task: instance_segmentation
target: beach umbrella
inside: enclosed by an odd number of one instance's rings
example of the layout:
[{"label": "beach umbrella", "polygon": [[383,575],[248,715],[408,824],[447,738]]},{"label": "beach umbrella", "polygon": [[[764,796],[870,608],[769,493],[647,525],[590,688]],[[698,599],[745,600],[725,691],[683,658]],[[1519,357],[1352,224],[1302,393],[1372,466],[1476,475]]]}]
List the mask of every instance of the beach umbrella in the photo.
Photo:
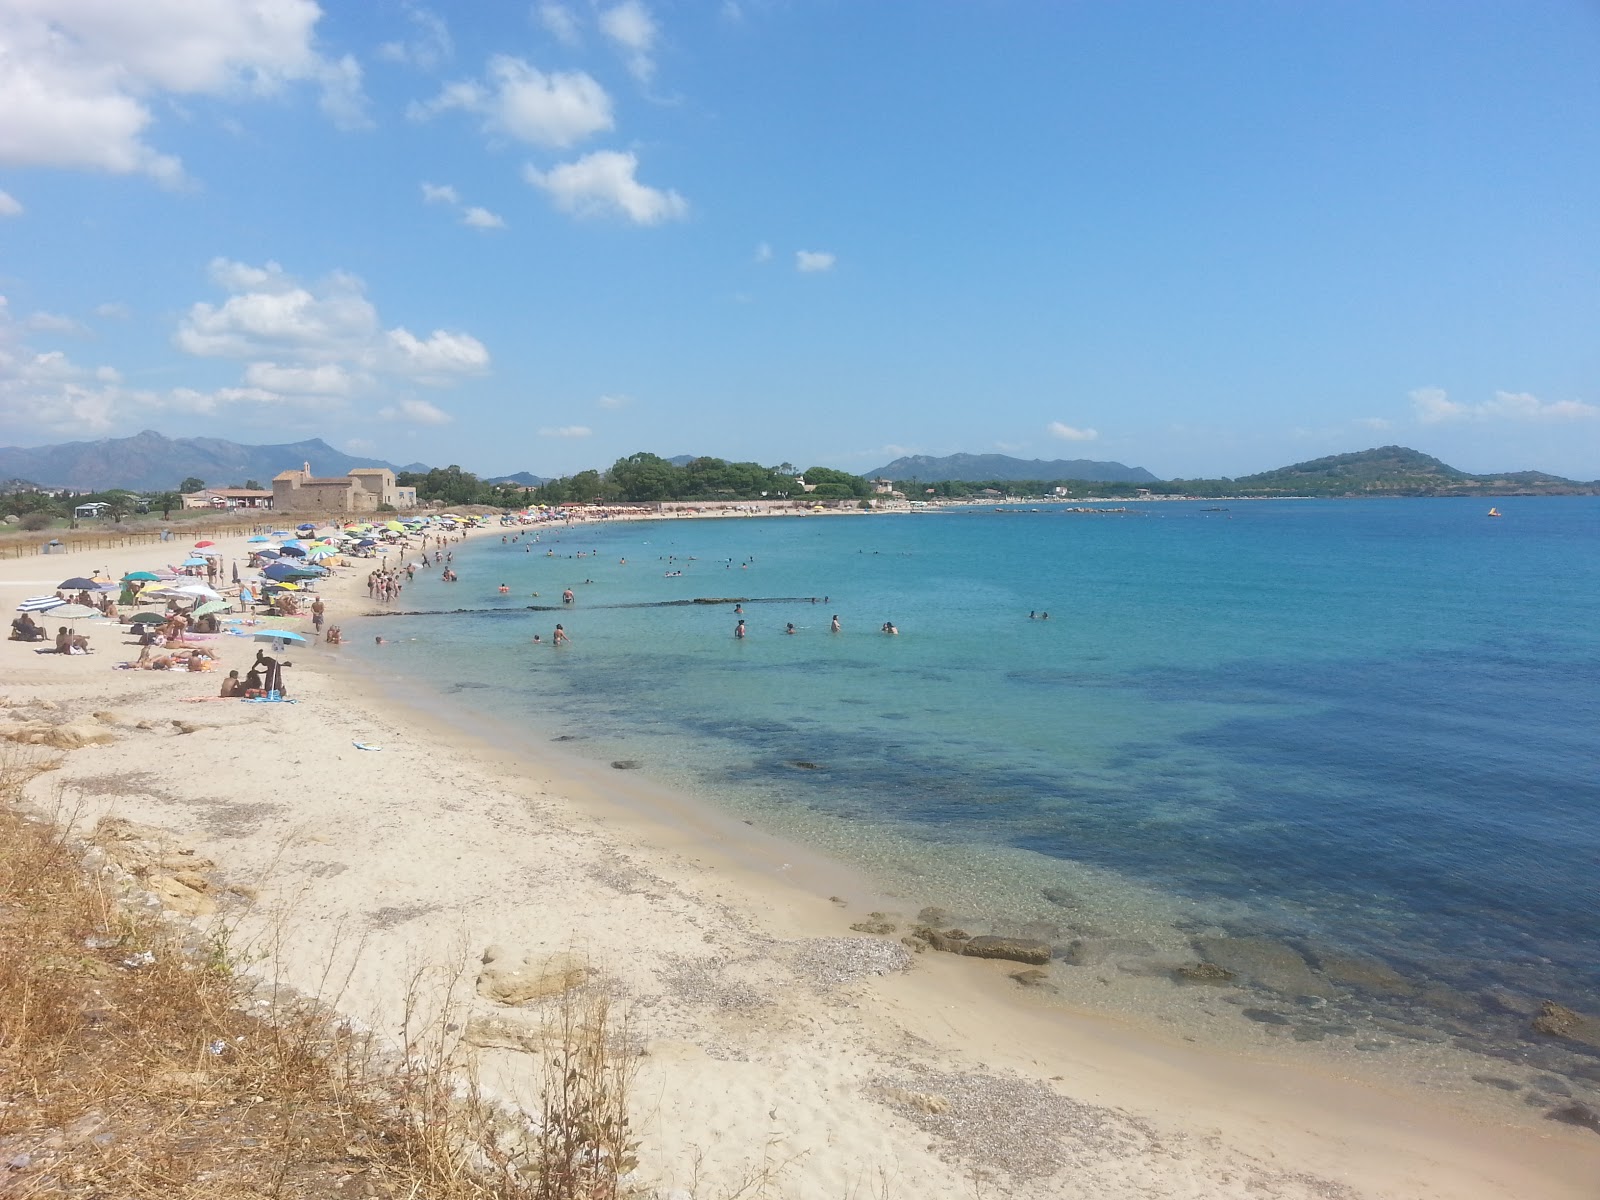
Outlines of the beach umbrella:
[{"label": "beach umbrella", "polygon": [[274,550],[261,550],[256,552],[257,557],[270,561],[279,559],[280,555],[278,551]]},{"label": "beach umbrella", "polygon": [[285,543],[280,549],[280,554],[296,557],[304,557],[307,552],[301,545]]},{"label": "beach umbrella", "polygon": [[267,542],[271,539],[263,535],[256,535],[247,539],[247,542],[252,543],[262,543]]},{"label": "beach umbrella", "polygon": [[192,557],[183,561],[181,565],[187,567],[203,566],[207,565],[207,559],[200,557]]},{"label": "beach umbrella", "polygon": [[276,530],[271,532],[271,537],[276,538],[289,538],[293,536],[290,531],[284,530]]},{"label": "beach umbrella", "polygon": [[206,548],[198,551],[198,554],[207,558],[211,558],[220,557],[224,552],[219,548]]},{"label": "beach umbrella", "polygon": [[269,641],[280,644],[292,642],[296,643],[307,644],[309,640],[302,635],[288,630],[266,630],[255,632],[252,636],[253,640],[262,641]]},{"label": "beach umbrella", "polygon": [[215,543],[209,540],[201,540],[194,544],[196,548],[199,548],[213,546]]},{"label": "beach umbrella", "polygon": [[65,590],[85,590],[97,588],[98,584],[94,579],[80,577],[73,577],[59,584],[58,588]]},{"label": "beach umbrella", "polygon": [[17,606],[17,611],[25,613],[46,612],[64,606],[67,602],[60,598],[52,595],[29,598]]},{"label": "beach umbrella", "polygon": [[126,581],[154,581],[161,578],[153,572],[145,571],[137,571],[129,573],[122,578]]},{"label": "beach umbrella", "polygon": [[319,547],[310,551],[307,555],[308,559],[313,562],[318,562],[336,555],[338,551],[328,548]]},{"label": "beach umbrella", "polygon": [[290,581],[272,581],[267,584],[264,590],[269,591],[277,591],[281,590],[296,591],[301,590],[301,585]]},{"label": "beach umbrella", "polygon": [[194,611],[193,615],[202,616],[229,610],[230,606],[228,602],[223,600],[211,600],[199,605]]},{"label": "beach umbrella", "polygon": [[205,585],[196,583],[164,589],[166,594],[175,596],[194,597],[210,600],[221,600],[221,595],[217,591]]},{"label": "beach umbrella", "polygon": [[138,613],[129,620],[129,625],[164,624],[166,619],[160,615],[153,613]]},{"label": "beach umbrella", "polygon": [[100,610],[84,605],[70,603],[48,610],[54,617],[72,620],[103,616]]},{"label": "beach umbrella", "polygon": [[297,530],[306,531],[313,531],[316,529],[316,525],[311,523],[304,523],[297,526]]}]

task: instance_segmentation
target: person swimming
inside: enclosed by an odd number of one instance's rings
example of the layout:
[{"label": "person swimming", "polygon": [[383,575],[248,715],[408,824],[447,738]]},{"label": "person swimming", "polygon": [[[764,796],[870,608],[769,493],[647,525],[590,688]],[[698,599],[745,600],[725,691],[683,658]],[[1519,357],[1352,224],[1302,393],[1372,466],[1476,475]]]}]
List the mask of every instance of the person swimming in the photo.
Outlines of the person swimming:
[{"label": "person swimming", "polygon": [[899,631],[892,621],[887,621],[882,628],[882,632],[889,635],[897,635]]},{"label": "person swimming", "polygon": [[798,632],[794,623],[791,622],[786,625],[786,634],[793,635]]}]

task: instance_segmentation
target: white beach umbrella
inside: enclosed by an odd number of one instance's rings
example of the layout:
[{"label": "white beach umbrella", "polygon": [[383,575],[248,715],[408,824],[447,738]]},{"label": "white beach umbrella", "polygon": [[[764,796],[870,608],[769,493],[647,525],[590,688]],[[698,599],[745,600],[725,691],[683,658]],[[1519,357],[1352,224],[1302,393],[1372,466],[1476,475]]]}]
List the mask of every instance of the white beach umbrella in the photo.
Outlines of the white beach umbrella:
[{"label": "white beach umbrella", "polygon": [[65,605],[68,601],[53,595],[28,598],[17,606],[17,611],[25,613],[44,612]]}]

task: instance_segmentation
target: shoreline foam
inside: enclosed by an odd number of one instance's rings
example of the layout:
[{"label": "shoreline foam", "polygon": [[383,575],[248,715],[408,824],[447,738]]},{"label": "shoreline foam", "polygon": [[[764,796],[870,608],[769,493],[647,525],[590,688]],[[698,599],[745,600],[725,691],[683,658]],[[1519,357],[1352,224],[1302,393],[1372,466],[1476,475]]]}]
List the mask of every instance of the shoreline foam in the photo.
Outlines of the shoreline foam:
[{"label": "shoreline foam", "polygon": [[[498,758],[317,665],[327,648],[300,651],[289,678],[299,705],[180,704],[189,694],[214,694],[220,675],[114,673],[102,634],[89,658],[31,657],[31,647],[8,642],[6,695],[15,703],[44,698],[60,707],[27,711],[46,720],[117,709],[116,743],[73,752],[55,777],[85,792],[88,818],[112,812],[189,838],[233,875],[263,888],[259,906],[236,917],[263,947],[275,912],[292,914],[278,969],[309,992],[341,956],[354,963],[340,1006],[393,1037],[410,967],[470,959],[495,940],[536,954],[585,949],[606,985],[636,1003],[646,1044],[640,1114],[646,1171],[666,1185],[686,1187],[699,1149],[707,1186],[729,1189],[763,1162],[788,1161],[773,1194],[829,1197],[872,1188],[881,1168],[894,1180],[890,1195],[970,1196],[973,1184],[946,1156],[961,1148],[979,1169],[1058,1167],[1017,1189],[1031,1195],[1089,1191],[1098,1195],[1587,1196],[1600,1151],[1591,1134],[1559,1127],[1504,1128],[1426,1096],[1355,1083],[1302,1067],[1232,1058],[1136,1033],[1110,1020],[1045,1013],[1006,993],[1005,966],[924,954],[909,975],[861,973],[893,961],[881,940],[843,937],[837,906],[757,865],[735,862],[713,838],[742,838],[740,828],[709,830],[698,813],[675,829],[595,791],[535,756]],[[966,1144],[954,1118],[997,1110],[1030,1140],[1064,1147],[1037,1162],[1001,1129],[984,1126],[990,1144]],[[67,575],[88,561],[65,555],[0,569],[0,597],[14,605],[43,565]],[[336,617],[365,606],[355,575],[326,590]],[[492,1076],[513,1093],[521,1054],[487,1049]],[[251,642],[222,638],[224,672],[248,658]],[[140,720],[198,725],[193,733],[137,728]],[[113,569],[149,564],[148,548]],[[379,754],[354,750],[356,739],[385,746]]]}]

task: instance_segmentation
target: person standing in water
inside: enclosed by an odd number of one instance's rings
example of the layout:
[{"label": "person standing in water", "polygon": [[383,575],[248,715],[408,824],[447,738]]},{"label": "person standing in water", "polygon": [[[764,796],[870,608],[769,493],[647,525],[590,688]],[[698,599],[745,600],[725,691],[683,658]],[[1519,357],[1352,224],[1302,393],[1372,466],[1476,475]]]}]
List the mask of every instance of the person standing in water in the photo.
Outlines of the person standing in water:
[{"label": "person standing in water", "polygon": [[841,632],[841,624],[837,614],[832,616],[831,623],[831,633],[837,633]]},{"label": "person standing in water", "polygon": [[562,624],[558,623],[555,627],[552,640],[554,645],[561,645],[570,644],[570,640],[567,635]]},{"label": "person standing in water", "polygon": [[744,639],[746,636],[746,623],[744,619],[740,619],[737,623],[734,633],[735,639]]}]

